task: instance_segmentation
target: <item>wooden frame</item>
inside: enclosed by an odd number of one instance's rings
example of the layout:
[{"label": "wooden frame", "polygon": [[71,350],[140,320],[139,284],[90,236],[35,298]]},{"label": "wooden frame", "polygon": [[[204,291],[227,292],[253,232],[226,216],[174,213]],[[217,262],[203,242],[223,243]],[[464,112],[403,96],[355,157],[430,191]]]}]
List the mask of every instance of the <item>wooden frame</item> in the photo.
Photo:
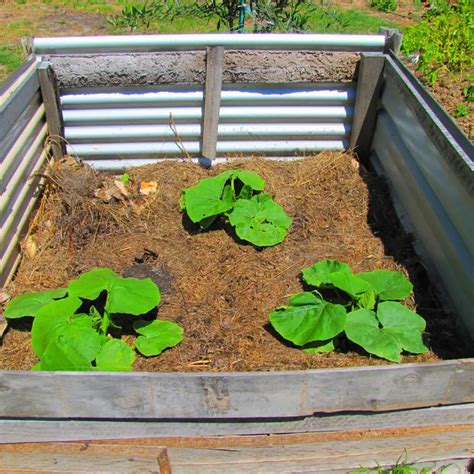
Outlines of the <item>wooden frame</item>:
[{"label": "wooden frame", "polygon": [[[470,404],[474,402],[474,358],[421,364],[383,365],[352,368],[283,372],[224,373],[154,373],[0,372],[0,442],[5,442],[17,435],[22,426],[27,432],[22,439],[31,439],[39,425],[45,427],[47,438],[54,431],[65,429],[58,439],[71,438],[71,429],[75,429],[81,439],[91,435],[94,429],[102,430],[113,423],[113,435],[120,437],[124,423],[135,426],[137,436],[151,430],[161,434],[166,429],[177,435],[201,428],[208,433],[237,431],[241,434],[255,431],[258,424],[269,433],[272,425],[277,430],[330,430],[340,422],[348,426],[377,426],[376,419],[385,426],[392,425],[396,410],[409,423],[426,426],[424,415],[413,410],[430,410],[438,406],[446,407],[437,413],[437,422],[447,425],[452,405],[463,411],[461,417],[472,424],[474,408]],[[355,108],[353,143],[366,148],[371,144],[383,55],[365,55],[360,75],[370,80],[366,88],[361,83]],[[216,84],[211,89],[209,112],[218,110],[217,92],[221,80],[216,76]],[[212,122],[207,128],[210,159],[215,140],[216,123]],[[428,112],[422,110],[417,119],[426,126],[431,124]],[[443,144],[454,154],[457,148],[446,136]],[[26,87],[39,87],[34,79],[30,79]],[[64,427],[71,422],[75,423],[68,432]],[[469,183],[469,176],[462,182]],[[430,411],[428,418],[435,413]]]}]

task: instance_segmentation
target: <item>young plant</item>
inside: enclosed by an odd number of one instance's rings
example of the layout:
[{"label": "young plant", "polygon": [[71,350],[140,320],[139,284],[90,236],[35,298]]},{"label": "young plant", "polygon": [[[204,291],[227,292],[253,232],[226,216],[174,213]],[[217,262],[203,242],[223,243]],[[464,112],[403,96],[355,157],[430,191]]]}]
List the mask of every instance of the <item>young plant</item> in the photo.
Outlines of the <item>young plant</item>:
[{"label": "young plant", "polygon": [[426,352],[428,348],[423,344],[422,335],[427,323],[423,318],[399,303],[410,296],[413,286],[400,271],[379,270],[354,274],[347,264],[334,260],[324,260],[302,271],[302,279],[312,290],[294,295],[290,298],[289,305],[275,309],[269,316],[270,323],[280,335],[294,344],[302,347],[308,352],[325,352],[333,350],[335,346],[335,338],[345,337],[371,354],[396,362],[400,362],[400,353],[404,351],[418,354]]},{"label": "young plant", "polygon": [[228,170],[215,177],[201,179],[198,184],[184,190],[181,197],[180,205],[182,210],[186,212],[191,221],[199,225],[201,229],[206,229],[220,216],[227,217],[240,239],[247,241],[259,247],[273,246],[283,241],[292,222],[280,205],[274,202],[268,194],[262,192],[264,188],[264,180],[254,173],[246,170]]},{"label": "young plant", "polygon": [[[33,370],[67,370],[130,371],[135,358],[135,353],[123,340],[111,338],[110,329],[120,329],[113,317],[119,314],[139,316],[149,312],[160,303],[160,293],[158,288],[150,279],[122,278],[108,268],[98,268],[83,274],[66,288],[35,293],[26,293],[11,300],[6,307],[4,315],[9,320],[28,316],[34,318],[32,328],[32,349],[40,361]],[[182,328],[169,321],[147,321],[139,319],[133,326],[139,335],[134,347],[145,356],[159,355],[166,348],[176,346],[182,339]]]}]

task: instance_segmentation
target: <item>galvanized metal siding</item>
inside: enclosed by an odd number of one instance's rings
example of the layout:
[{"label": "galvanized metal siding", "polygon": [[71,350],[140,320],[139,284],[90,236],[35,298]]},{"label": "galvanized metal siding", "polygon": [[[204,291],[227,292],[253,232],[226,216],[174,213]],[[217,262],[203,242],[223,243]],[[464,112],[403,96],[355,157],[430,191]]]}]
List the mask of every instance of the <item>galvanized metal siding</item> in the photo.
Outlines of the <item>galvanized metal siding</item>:
[{"label": "galvanized metal siding", "polygon": [[[76,91],[62,95],[61,100],[68,152],[101,169],[114,169],[165,158],[183,156],[183,147],[190,155],[199,156],[201,149],[201,130],[203,99],[202,87],[181,87],[123,91],[119,93],[87,92]],[[220,157],[241,153],[264,153],[274,155],[290,155],[307,153],[330,149],[341,150],[346,148],[352,120],[352,107],[356,87],[351,83],[327,84],[316,84],[295,86],[290,84],[250,86],[246,85],[226,85],[222,92],[219,119],[217,153]]]},{"label": "galvanized metal siding", "polygon": [[425,260],[437,274],[432,276],[441,280],[462,323],[468,330],[474,340],[474,175],[472,147],[466,140],[456,141],[442,124],[441,115],[445,112],[435,111],[427,102],[427,93],[416,89],[411,83],[403,66],[388,58],[384,74],[384,91],[381,98],[381,106],[372,145],[373,160],[380,165],[392,186],[394,199],[401,207],[408,225],[416,236]]},{"label": "galvanized metal siding", "polygon": [[19,242],[38,195],[38,188],[41,178],[38,174],[42,167],[47,155],[44,145],[48,129],[46,124],[44,107],[41,100],[37,75],[37,60],[32,58],[19,69],[2,89],[0,99],[0,210],[0,285],[5,284],[12,274],[19,259],[20,251]]}]

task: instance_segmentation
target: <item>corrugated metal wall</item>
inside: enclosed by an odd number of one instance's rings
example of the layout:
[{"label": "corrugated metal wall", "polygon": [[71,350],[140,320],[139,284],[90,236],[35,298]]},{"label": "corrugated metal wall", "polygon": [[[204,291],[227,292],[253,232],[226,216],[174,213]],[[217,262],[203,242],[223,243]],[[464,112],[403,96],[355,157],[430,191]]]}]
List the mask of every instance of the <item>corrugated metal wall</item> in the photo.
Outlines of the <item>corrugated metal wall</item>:
[{"label": "corrugated metal wall", "polygon": [[[431,278],[441,280],[449,295],[453,305],[474,340],[474,167],[472,147],[465,136],[456,141],[440,118],[444,112],[435,110],[428,104],[426,91],[418,90],[411,84],[404,68],[393,59],[387,58],[384,74],[384,87],[372,145],[372,158],[380,167],[392,186],[394,199],[401,206],[407,222],[416,237],[425,261],[436,274]],[[456,133],[456,127],[447,126]]]},{"label": "corrugated metal wall", "polygon": [[33,57],[23,65],[0,90],[0,174],[1,178],[0,191],[0,286],[5,283],[18,262],[20,251],[19,240],[38,196],[41,178],[38,174],[47,157],[47,151],[44,146],[48,130],[45,118],[45,111],[42,102],[37,74],[38,61]]},{"label": "corrugated metal wall", "polygon": [[[75,155],[96,167],[109,169],[147,163],[158,158],[183,156],[182,147],[176,142],[181,141],[186,151],[192,155],[199,155],[200,149],[203,91],[198,86],[181,87],[123,91],[119,93],[101,93],[76,91],[62,95],[61,99],[68,153]],[[274,155],[289,155],[311,153],[323,150],[341,150],[346,148],[351,127],[355,85],[351,83],[320,83],[295,86],[290,84],[249,86],[235,84],[224,87],[221,96],[221,102],[217,149],[218,156],[246,153],[264,153]]]}]

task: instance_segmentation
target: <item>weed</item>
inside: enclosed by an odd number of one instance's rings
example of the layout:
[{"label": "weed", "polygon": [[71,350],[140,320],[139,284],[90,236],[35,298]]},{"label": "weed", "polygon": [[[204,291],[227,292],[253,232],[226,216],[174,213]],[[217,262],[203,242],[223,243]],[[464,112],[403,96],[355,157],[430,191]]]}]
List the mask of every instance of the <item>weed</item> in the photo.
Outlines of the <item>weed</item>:
[{"label": "weed", "polygon": [[397,1],[395,0],[371,0],[370,5],[370,7],[383,12],[392,12],[396,10],[397,8]]},{"label": "weed", "polygon": [[470,0],[460,0],[456,3],[450,5],[444,0],[439,0],[426,14],[424,18],[417,24],[406,29],[402,45],[403,52],[407,55],[419,52],[420,57],[417,63],[417,68],[423,78],[430,84],[435,83],[441,70],[452,74],[465,72],[474,65],[474,58],[472,51],[474,40],[474,19]]},{"label": "weed", "polygon": [[461,104],[457,104],[454,114],[455,117],[465,117],[469,115],[470,114],[468,106],[466,104],[460,103]]}]

